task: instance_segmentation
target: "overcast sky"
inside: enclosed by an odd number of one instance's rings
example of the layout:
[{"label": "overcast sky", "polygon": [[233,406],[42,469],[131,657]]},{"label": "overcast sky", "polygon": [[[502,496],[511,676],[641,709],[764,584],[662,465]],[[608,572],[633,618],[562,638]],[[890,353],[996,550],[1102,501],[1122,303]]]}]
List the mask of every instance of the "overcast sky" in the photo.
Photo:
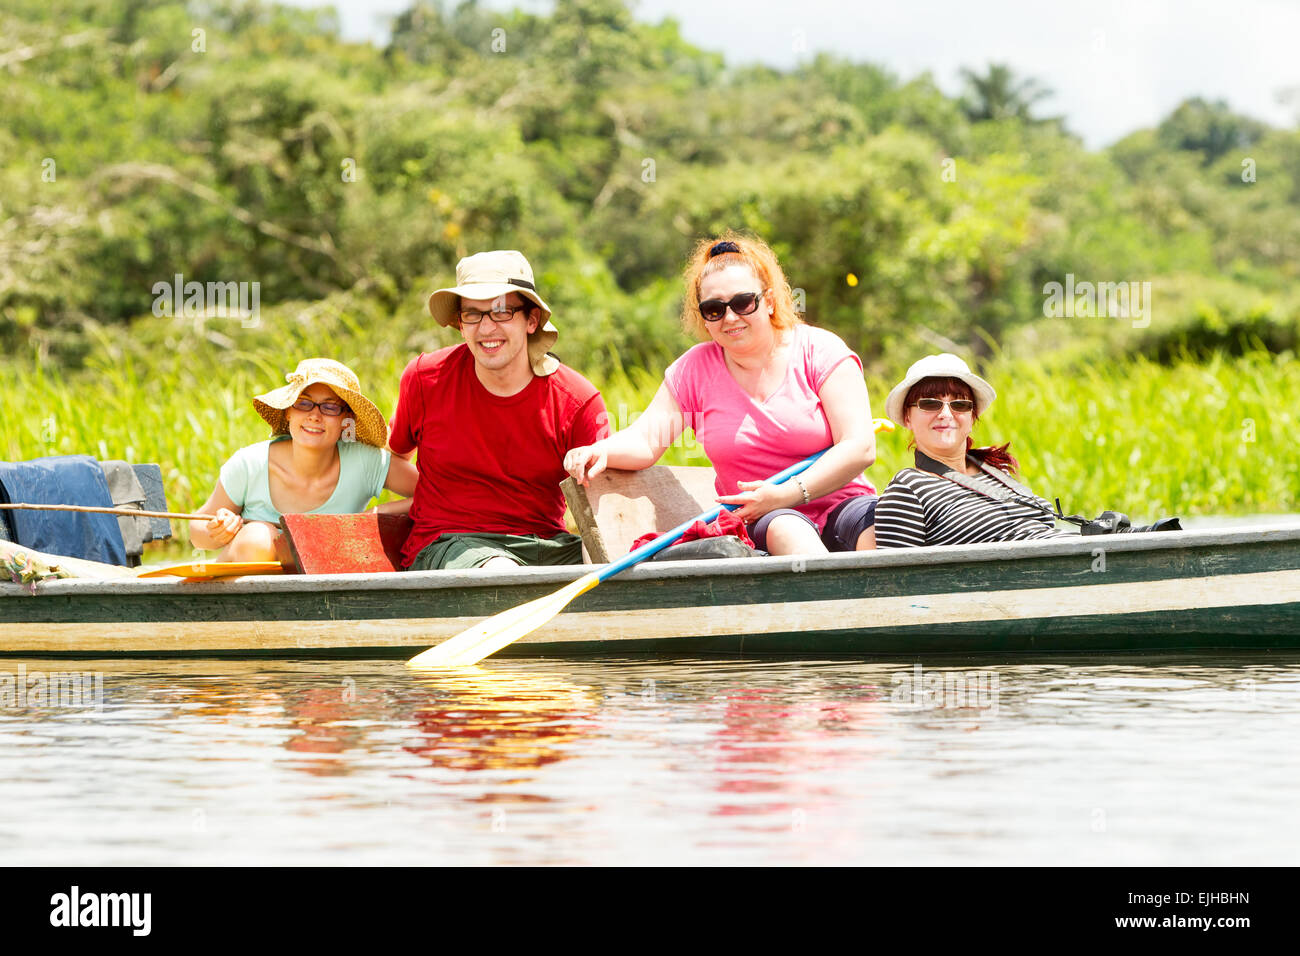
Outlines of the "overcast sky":
[{"label": "overcast sky", "polygon": [[[1278,125],[1293,126],[1300,111],[1300,94],[1283,104],[1282,92],[1300,89],[1300,0],[962,0],[857,0],[854,4],[824,0],[640,0],[635,8],[638,19],[656,22],[669,15],[679,21],[685,38],[699,47],[724,53],[729,64],[758,61],[787,68],[821,50],[884,66],[905,80],[929,69],[946,93],[960,92],[959,67],[1006,61],[1018,74],[1037,78],[1056,93],[1038,106],[1039,113],[1065,116],[1067,125],[1091,147],[1106,146],[1133,130],[1155,124],[1183,99],[1194,95],[1227,100],[1233,109]],[[347,38],[384,41],[387,17],[410,6],[409,0],[333,0]],[[480,3],[491,10],[518,7],[540,13],[552,8],[549,0]],[[300,6],[326,5],[313,0],[290,0]]]}]

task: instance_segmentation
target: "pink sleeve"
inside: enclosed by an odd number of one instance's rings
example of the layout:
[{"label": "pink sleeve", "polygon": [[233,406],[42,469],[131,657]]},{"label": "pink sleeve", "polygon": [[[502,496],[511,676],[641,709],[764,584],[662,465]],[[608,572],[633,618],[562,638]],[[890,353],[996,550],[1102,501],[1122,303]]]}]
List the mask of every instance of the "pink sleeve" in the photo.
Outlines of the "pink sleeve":
[{"label": "pink sleeve", "polygon": [[701,368],[700,355],[697,346],[689,350],[670,365],[664,375],[664,384],[682,412],[688,415],[698,413],[701,409],[700,399],[701,391]]},{"label": "pink sleeve", "polygon": [[815,391],[819,393],[827,378],[844,360],[853,359],[861,373],[863,366],[861,360],[838,336],[828,330],[806,325],[807,335],[804,355],[808,379]]}]

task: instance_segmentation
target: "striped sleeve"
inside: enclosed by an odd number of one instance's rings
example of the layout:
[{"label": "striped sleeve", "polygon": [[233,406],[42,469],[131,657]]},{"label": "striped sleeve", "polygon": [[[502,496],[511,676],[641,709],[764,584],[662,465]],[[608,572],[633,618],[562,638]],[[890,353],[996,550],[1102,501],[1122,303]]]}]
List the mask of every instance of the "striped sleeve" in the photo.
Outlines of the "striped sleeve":
[{"label": "striped sleeve", "polygon": [[896,476],[880,497],[875,513],[876,545],[878,549],[926,546],[925,520],[922,505],[915,491]]}]

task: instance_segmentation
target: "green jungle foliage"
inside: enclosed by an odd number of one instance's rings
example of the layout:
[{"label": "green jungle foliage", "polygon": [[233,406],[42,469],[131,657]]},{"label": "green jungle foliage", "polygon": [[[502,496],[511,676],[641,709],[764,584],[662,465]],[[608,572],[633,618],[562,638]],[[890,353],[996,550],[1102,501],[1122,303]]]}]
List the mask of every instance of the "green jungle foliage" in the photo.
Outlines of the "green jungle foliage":
[{"label": "green jungle foliage", "polygon": [[[1292,290],[1300,262],[1300,131],[1278,130],[1197,98],[1103,153],[1087,152],[1061,121],[1033,115],[1050,91],[997,65],[966,71],[967,93],[949,99],[925,75],[905,82],[876,66],[817,55],[793,71],[728,67],[721,55],[687,44],[672,21],[639,23],[620,0],[559,0],[550,16],[417,2],[397,19],[387,48],[340,42],[333,13],[236,0],[179,3],[150,0],[9,0],[0,19],[0,346],[74,365],[85,359],[88,325],[149,324],[157,281],[258,281],[263,307],[360,290],[381,319],[383,337],[429,336],[421,295],[450,279],[457,258],[486,248],[521,248],[531,257],[563,331],[563,358],[599,376],[620,365],[658,369],[688,344],[676,326],[680,268],[693,239],[729,228],[751,230],[773,242],[812,321],[837,331],[871,363],[884,368],[945,340],[980,357],[1043,320],[1044,285],[1070,274],[1091,281],[1153,281],[1155,322],[1140,337],[1103,318],[1077,318],[1051,337],[1166,359],[1176,350],[1292,346],[1300,307]],[[1184,276],[1217,276],[1213,300],[1181,291]]]}]

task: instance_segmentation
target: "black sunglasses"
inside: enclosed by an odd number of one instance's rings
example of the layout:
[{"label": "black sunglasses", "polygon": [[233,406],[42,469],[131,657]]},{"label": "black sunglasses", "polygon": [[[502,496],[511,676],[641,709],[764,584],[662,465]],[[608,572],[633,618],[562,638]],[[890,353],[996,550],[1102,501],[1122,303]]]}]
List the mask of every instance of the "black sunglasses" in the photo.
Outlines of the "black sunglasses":
[{"label": "black sunglasses", "polygon": [[946,405],[951,408],[953,413],[968,413],[974,409],[975,404],[972,400],[958,399],[945,402],[936,398],[921,398],[916,401],[915,406],[926,412],[938,412]]},{"label": "black sunglasses", "polygon": [[730,300],[714,299],[704,300],[699,303],[699,310],[704,319],[711,322],[721,320],[725,315],[728,308],[737,316],[749,315],[755,311],[759,300],[768,290],[765,289],[757,293],[743,293],[735,295]]}]

